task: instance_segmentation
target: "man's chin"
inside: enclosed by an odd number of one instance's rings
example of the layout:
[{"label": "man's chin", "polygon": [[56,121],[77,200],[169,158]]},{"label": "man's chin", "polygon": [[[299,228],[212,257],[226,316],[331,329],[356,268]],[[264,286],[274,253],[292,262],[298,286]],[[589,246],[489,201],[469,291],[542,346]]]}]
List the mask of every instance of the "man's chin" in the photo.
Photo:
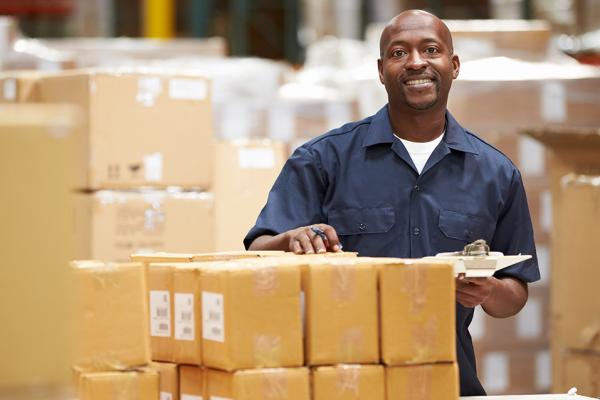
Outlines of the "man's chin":
[{"label": "man's chin", "polygon": [[437,99],[427,102],[412,102],[408,101],[407,104],[411,109],[422,111],[431,109],[432,108],[437,104]]}]

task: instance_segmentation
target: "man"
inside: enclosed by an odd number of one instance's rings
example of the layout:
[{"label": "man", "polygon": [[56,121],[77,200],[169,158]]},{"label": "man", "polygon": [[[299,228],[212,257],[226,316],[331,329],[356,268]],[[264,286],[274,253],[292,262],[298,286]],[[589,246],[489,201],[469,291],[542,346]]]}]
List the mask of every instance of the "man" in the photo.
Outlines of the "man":
[{"label": "man", "polygon": [[[539,279],[531,221],[519,171],[503,154],[460,126],[446,109],[448,94],[453,80],[458,76],[460,64],[458,56],[454,54],[451,35],[445,24],[436,17],[423,11],[412,10],[401,13],[390,21],[383,31],[380,43],[381,57],[378,61],[379,76],[387,91],[389,103],[376,114],[361,121],[347,124],[301,146],[289,159],[270,192],[268,202],[244,241],[247,248],[287,250],[302,253],[349,250],[364,256],[423,257],[441,252],[462,250],[464,245],[477,239],[486,239],[492,250],[512,254],[532,254],[532,259],[505,269],[490,278],[456,280],[457,351],[460,373],[461,395],[481,395],[485,393],[477,377],[473,347],[468,329],[475,307],[479,305],[493,317],[506,317],[516,314],[524,305],[528,296],[527,283]],[[325,239],[314,231],[319,227],[325,234]]]}]

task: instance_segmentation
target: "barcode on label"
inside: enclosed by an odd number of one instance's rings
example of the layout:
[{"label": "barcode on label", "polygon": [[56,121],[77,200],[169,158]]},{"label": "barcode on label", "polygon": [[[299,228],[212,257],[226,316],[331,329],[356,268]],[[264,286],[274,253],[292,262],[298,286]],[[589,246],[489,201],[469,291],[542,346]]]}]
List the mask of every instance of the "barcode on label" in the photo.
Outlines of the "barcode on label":
[{"label": "barcode on label", "polygon": [[167,337],[171,336],[171,319],[170,296],[169,291],[150,291],[150,315],[151,319],[150,324],[151,332],[151,336]]},{"label": "barcode on label", "polygon": [[219,322],[221,318],[221,314],[219,312],[211,311],[210,311],[208,315],[208,319],[212,322]]},{"label": "barcode on label", "polygon": [[188,311],[183,311],[185,312],[181,312],[180,317],[181,320],[184,321],[191,321],[192,319],[192,312]]},{"label": "barcode on label", "polygon": [[162,317],[167,318],[168,316],[168,311],[170,311],[166,308],[159,307],[157,308],[156,309],[156,317]]},{"label": "barcode on label", "polygon": [[186,335],[191,335],[193,334],[193,330],[189,327],[184,327],[183,330],[183,334]]},{"label": "barcode on label", "polygon": [[170,326],[166,323],[160,323],[158,326],[159,330],[164,332],[168,331],[169,327]]}]

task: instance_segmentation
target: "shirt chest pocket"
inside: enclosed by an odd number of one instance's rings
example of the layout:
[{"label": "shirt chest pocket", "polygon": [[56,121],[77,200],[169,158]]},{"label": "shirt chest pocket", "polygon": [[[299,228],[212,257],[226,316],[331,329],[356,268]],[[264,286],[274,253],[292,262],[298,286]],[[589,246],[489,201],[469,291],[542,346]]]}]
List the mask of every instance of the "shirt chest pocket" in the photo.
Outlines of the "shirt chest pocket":
[{"label": "shirt chest pocket", "polygon": [[392,228],[396,221],[395,211],[393,207],[381,207],[379,208],[355,208],[339,209],[330,211],[328,215],[328,223],[335,228],[338,235],[354,235],[363,234],[386,233]]},{"label": "shirt chest pocket", "polygon": [[485,239],[489,244],[496,226],[485,217],[469,215],[447,210],[440,210],[438,225],[441,232],[445,238],[459,240],[466,243],[481,239]]}]

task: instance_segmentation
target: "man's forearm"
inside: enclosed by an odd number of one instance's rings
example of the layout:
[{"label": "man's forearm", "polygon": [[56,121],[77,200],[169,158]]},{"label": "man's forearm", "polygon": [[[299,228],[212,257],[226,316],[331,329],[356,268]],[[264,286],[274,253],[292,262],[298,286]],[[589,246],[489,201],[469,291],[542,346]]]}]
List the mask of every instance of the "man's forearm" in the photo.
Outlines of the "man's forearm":
[{"label": "man's forearm", "polygon": [[269,235],[265,235],[257,237],[251,244],[247,250],[278,250],[289,251],[289,241],[284,233],[275,236]]},{"label": "man's forearm", "polygon": [[512,316],[519,312],[525,304],[528,298],[528,289],[526,284],[515,278],[506,277],[501,279],[495,279],[495,286],[491,295],[485,302],[481,304],[486,313],[497,318],[504,318]]}]

